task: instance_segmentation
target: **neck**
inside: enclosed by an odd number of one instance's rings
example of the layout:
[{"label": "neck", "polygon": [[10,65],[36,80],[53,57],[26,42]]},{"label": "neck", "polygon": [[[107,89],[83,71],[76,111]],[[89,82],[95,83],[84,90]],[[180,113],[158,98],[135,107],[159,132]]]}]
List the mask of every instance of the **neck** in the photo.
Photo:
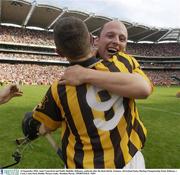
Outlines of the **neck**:
[{"label": "neck", "polygon": [[75,60],[68,58],[69,61],[73,63],[74,62],[81,62],[89,59],[89,58],[94,56],[95,55],[91,52],[84,57],[78,58],[80,59]]}]

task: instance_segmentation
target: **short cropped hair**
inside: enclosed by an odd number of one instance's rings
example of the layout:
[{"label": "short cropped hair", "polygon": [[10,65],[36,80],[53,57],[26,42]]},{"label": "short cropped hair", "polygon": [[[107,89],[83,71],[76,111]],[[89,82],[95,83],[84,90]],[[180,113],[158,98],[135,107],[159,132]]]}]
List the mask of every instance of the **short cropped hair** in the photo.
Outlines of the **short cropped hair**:
[{"label": "short cropped hair", "polygon": [[56,47],[64,56],[73,60],[74,59],[78,59],[86,56],[90,51],[90,37],[88,29],[84,22],[80,19],[75,17],[64,17],[62,18],[61,18],[56,22],[54,30],[54,40]]}]

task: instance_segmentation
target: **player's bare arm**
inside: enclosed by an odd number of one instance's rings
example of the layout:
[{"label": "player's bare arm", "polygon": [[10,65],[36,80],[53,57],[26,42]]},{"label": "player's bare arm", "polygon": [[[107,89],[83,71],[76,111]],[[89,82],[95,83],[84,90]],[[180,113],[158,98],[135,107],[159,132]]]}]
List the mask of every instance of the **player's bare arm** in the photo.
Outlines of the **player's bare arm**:
[{"label": "player's bare arm", "polygon": [[106,72],[94,70],[92,69],[84,68],[78,65],[68,67],[62,76],[60,82],[58,83],[62,84],[75,85],[79,85],[85,83],[89,83],[100,88],[102,88],[107,90],[120,96],[134,98],[138,99],[142,99],[146,98],[151,94],[152,88],[151,84],[146,80],[145,81],[144,77],[137,73],[133,73],[133,74],[129,73],[111,72]]}]

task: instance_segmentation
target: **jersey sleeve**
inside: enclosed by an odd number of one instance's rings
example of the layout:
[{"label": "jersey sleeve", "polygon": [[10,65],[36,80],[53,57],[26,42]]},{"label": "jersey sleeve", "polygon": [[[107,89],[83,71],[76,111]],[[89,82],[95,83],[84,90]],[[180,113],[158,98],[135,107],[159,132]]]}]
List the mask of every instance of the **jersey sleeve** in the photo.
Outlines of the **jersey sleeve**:
[{"label": "jersey sleeve", "polygon": [[140,65],[136,59],[132,56],[128,54],[121,52],[119,52],[119,55],[125,58],[129,64],[126,65],[132,65],[128,67],[130,68],[129,69],[130,71],[128,72],[140,74],[150,85],[152,88],[153,91],[153,85],[149,78],[147,76],[141,68]]},{"label": "jersey sleeve", "polygon": [[63,119],[62,113],[59,105],[57,101],[58,101],[59,97],[57,87],[58,89],[58,82],[54,82],[50,88],[49,88],[41,102],[36,106],[33,112],[33,118],[34,118],[42,123],[43,123],[49,128],[53,130],[57,129],[61,124],[61,122]]},{"label": "jersey sleeve", "polygon": [[144,72],[140,67],[140,65],[137,60],[133,57],[131,57],[132,59],[133,67],[133,71],[131,72],[136,73],[137,73],[141,75],[141,77],[142,75],[144,79],[149,83],[150,83],[150,84],[152,87],[153,89],[153,84],[152,83],[145,73]]}]

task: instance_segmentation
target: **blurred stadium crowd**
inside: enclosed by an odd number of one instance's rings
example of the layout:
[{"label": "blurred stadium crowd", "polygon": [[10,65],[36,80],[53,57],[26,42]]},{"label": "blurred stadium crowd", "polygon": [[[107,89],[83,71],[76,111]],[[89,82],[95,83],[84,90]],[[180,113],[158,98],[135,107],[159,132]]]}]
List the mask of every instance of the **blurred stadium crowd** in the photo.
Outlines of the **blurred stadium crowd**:
[{"label": "blurred stadium crowd", "polygon": [[[65,68],[62,63],[62,61],[66,61],[66,58],[61,58],[56,54],[53,40],[53,36],[52,32],[46,31],[41,31],[15,27],[5,26],[0,26],[0,73],[0,84],[11,82],[18,82],[22,84],[32,84],[36,85],[45,84],[50,84],[55,79],[59,78]],[[136,57],[139,62],[141,66],[150,78],[155,85],[164,85],[168,86],[180,83],[171,77],[180,77],[180,43],[168,43],[152,44],[128,43],[127,53],[132,55]],[[27,61],[31,60],[31,62]]]},{"label": "blurred stadium crowd", "polygon": [[171,56],[180,56],[180,43],[168,43],[152,44],[148,44],[142,43],[144,44],[137,43],[139,44],[133,43],[129,43],[127,48],[127,52],[130,53],[134,55],[149,56]]}]

